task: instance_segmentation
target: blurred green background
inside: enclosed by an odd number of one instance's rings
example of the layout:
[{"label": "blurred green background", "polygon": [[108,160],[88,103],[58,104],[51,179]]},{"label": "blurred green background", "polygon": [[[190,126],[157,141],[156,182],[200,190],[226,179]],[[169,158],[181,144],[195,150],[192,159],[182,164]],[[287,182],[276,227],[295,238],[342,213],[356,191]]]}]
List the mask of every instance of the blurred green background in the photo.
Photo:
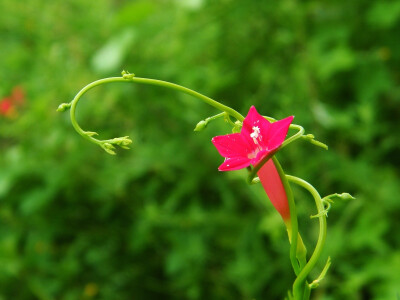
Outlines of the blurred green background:
[{"label": "blurred green background", "polygon": [[[229,133],[230,127],[221,120],[211,123],[205,131],[193,133],[197,121],[219,112],[193,98],[162,88],[129,84],[106,85],[89,92],[79,104],[78,119],[84,129],[101,132],[100,138],[130,135],[134,141],[132,149],[111,156],[74,133],[67,114],[55,113],[58,104],[70,101],[84,85],[99,78],[118,76],[123,68],[139,76],[171,81],[199,91],[245,114],[253,103],[262,114],[278,118],[295,115],[295,121],[330,147],[328,152],[300,140],[277,154],[286,172],[307,179],[324,195],[339,192],[351,192],[357,200],[335,203],[328,217],[328,239],[319,269],[330,254],[333,264],[321,286],[313,294],[313,299],[396,299],[400,293],[400,190],[399,183],[400,147],[400,1],[280,1],[142,0],[138,1],[106,0],[89,1],[1,0],[0,5],[0,213],[0,299],[282,299],[295,278],[288,259],[289,247],[283,223],[259,186],[246,186],[246,171],[219,173],[217,168],[223,161],[210,141],[212,136]],[[319,230],[317,221],[308,219],[315,211],[312,199],[302,190],[294,188],[299,209],[302,234],[311,253]]]}]

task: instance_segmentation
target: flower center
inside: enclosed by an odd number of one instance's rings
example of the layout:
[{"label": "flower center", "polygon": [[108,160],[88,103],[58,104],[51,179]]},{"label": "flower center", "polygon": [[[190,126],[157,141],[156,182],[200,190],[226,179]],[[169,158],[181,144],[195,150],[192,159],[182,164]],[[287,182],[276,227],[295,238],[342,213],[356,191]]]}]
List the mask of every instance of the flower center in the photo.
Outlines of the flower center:
[{"label": "flower center", "polygon": [[258,126],[254,126],[252,127],[253,131],[250,135],[250,136],[257,147],[252,152],[248,154],[248,158],[251,159],[256,158],[258,153],[263,149],[261,147],[258,141],[262,139],[262,137],[260,134],[260,129]]},{"label": "flower center", "polygon": [[254,143],[258,145],[257,137],[258,139],[259,135],[261,140],[260,132],[260,128],[258,126],[254,126],[252,127],[253,131],[250,135],[251,138],[253,139]]},{"label": "flower center", "polygon": [[252,159],[257,157],[257,155],[258,151],[254,151],[249,154],[248,155],[248,159]]}]

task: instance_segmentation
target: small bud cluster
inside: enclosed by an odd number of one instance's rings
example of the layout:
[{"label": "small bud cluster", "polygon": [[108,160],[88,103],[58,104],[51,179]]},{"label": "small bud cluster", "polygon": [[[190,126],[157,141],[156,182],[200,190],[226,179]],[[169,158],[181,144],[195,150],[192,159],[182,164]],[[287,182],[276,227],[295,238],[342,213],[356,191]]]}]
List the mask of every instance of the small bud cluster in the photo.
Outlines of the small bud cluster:
[{"label": "small bud cluster", "polygon": [[127,71],[123,70],[121,73],[122,77],[125,79],[130,79],[136,76],[134,75],[136,74],[130,73]]},{"label": "small bud cluster", "polygon": [[[127,136],[123,136],[125,137],[120,137],[109,140],[103,141],[101,141],[100,146],[108,153],[112,155],[115,155],[116,153],[114,150],[116,149],[114,145],[116,145],[124,149],[131,149],[128,147],[131,143],[132,145],[132,140]],[[96,134],[98,133],[94,133],[92,134]]]},{"label": "small bud cluster", "polygon": [[336,193],[327,196],[322,199],[322,203],[324,204],[325,208],[322,212],[316,215],[311,216],[311,218],[316,218],[320,216],[321,214],[325,214],[325,216],[328,216],[328,213],[331,207],[332,203],[334,203],[334,200],[332,199],[338,198],[344,201],[355,200],[355,199],[351,194],[347,193],[342,193],[340,194]]},{"label": "small bud cluster", "polygon": [[115,138],[111,140],[111,143],[115,145],[117,145],[124,149],[129,149],[128,145],[132,144],[132,140],[128,138],[130,137],[129,136],[125,136],[123,137]]},{"label": "small bud cluster", "polygon": [[102,143],[101,146],[106,152],[112,155],[116,155],[115,148],[111,143]]}]

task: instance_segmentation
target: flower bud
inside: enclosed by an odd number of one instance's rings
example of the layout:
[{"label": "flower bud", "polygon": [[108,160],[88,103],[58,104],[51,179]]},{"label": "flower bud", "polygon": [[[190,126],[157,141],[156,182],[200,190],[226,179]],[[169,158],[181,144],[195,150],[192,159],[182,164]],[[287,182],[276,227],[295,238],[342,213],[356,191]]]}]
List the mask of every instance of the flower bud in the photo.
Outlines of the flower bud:
[{"label": "flower bud", "polygon": [[117,145],[124,149],[129,149],[128,145],[132,144],[132,140],[128,138],[130,137],[129,136],[125,136],[123,137],[115,138],[111,140],[111,143],[115,145]]},{"label": "flower bud", "polygon": [[195,131],[201,131],[207,127],[208,122],[204,121],[206,120],[201,120],[196,126],[194,130]]},{"label": "flower bud", "polygon": [[136,74],[130,73],[127,71],[123,70],[121,73],[122,77],[125,79],[130,79],[136,76],[134,75]]},{"label": "flower bud", "polygon": [[354,198],[351,194],[347,193],[343,193],[341,194],[340,194],[335,195],[341,199],[342,200],[346,200],[344,201],[351,200],[355,200],[355,196]]},{"label": "flower bud", "polygon": [[232,130],[232,133],[240,133],[241,131],[242,126],[243,126],[242,122],[238,121],[237,122],[236,120],[235,125]]},{"label": "flower bud", "polygon": [[101,147],[108,153],[112,155],[116,155],[115,151],[112,151],[116,148],[110,143],[105,143],[101,144]]},{"label": "flower bud", "polygon": [[98,135],[98,133],[96,132],[86,131],[85,134],[90,137],[92,137],[96,135]]},{"label": "flower bud", "polygon": [[71,107],[71,103],[63,103],[59,105],[57,109],[57,112],[63,112],[70,108]]}]

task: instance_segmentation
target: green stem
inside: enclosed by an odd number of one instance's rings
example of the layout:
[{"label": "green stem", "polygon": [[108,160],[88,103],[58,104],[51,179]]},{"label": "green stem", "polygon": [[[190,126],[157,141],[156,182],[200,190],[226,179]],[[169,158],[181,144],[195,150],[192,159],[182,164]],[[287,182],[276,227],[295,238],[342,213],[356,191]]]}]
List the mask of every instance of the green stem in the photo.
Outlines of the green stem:
[{"label": "green stem", "polygon": [[[250,171],[249,178],[249,183],[251,183],[261,167],[272,157],[287,194],[290,213],[290,221],[287,225],[291,241],[290,258],[293,268],[297,277],[293,286],[293,295],[295,299],[309,298],[310,288],[306,280],[307,276],[316,263],[321,253],[326,234],[326,216],[322,213],[324,209],[321,199],[317,191],[308,183],[296,177],[285,175],[277,159],[273,153],[266,157]],[[108,140],[99,140],[93,137],[95,132],[85,132],[78,124],[75,116],[76,112],[76,107],[81,97],[92,88],[106,83],[121,82],[131,82],[164,87],[185,93],[199,99],[208,104],[222,111],[223,112],[206,120],[209,121],[213,120],[225,114],[229,123],[237,125],[230,120],[230,116],[236,118],[239,122],[243,122],[244,117],[235,110],[191,89],[172,83],[160,80],[134,77],[134,75],[123,72],[123,76],[106,78],[95,81],[82,88],[74,98],[71,103],[62,104],[59,108],[61,112],[70,107],[70,116],[73,127],[81,136],[90,141],[101,146],[109,153],[113,154],[114,145],[118,145],[125,148],[132,142],[128,137],[117,138]],[[308,263],[306,261],[305,248],[298,230],[298,224],[296,208],[292,192],[288,180],[293,182],[305,188],[314,196],[319,214],[320,226],[320,233],[315,250]],[[290,143],[303,136],[304,130],[300,125],[291,124],[290,127],[299,130],[296,134],[287,139],[282,145],[280,149],[286,146]]]},{"label": "green stem", "polygon": [[326,216],[323,212],[324,210],[324,206],[321,198],[318,192],[312,185],[305,181],[299,178],[290,175],[286,175],[286,178],[290,181],[304,188],[309,191],[314,198],[318,212],[319,216],[319,223],[320,227],[318,240],[314,251],[310,259],[298,275],[293,285],[293,294],[295,299],[302,299],[301,296],[306,294],[309,300],[309,291],[307,295],[307,286],[304,294],[303,290],[306,283],[306,279],[308,275],[314,267],[319,259],[322,252],[323,247],[325,243],[326,235]]},{"label": "green stem", "polygon": [[216,115],[206,118],[205,121],[208,122],[215,120],[226,115],[226,114],[227,113],[224,112],[220,113]]},{"label": "green stem", "polygon": [[237,125],[231,120],[230,115],[225,113],[226,117],[227,120],[230,125],[235,126]]},{"label": "green stem", "polygon": [[79,100],[86,92],[95,87],[106,83],[119,82],[131,82],[164,87],[182,92],[195,97],[216,108],[230,115],[240,121],[244,120],[243,116],[235,110],[216,101],[204,95],[192,90],[182,86],[172,83],[160,80],[127,76],[125,77],[113,77],[101,79],[93,82],[87,85],[82,89],[78,93],[72,101],[71,106],[70,115],[72,124],[75,129],[81,136],[90,141],[99,145],[104,142],[87,135],[78,124],[75,117],[76,107]]},{"label": "green stem", "polygon": [[306,300],[310,299],[311,289],[308,283],[306,281],[304,287],[303,299]]},{"label": "green stem", "polygon": [[298,132],[294,135],[289,138],[283,142],[284,143],[280,146],[280,150],[281,149],[297,139],[301,138],[303,135],[305,131],[303,127],[299,125],[294,124],[290,124],[290,128],[292,129],[293,128],[298,130]]}]

